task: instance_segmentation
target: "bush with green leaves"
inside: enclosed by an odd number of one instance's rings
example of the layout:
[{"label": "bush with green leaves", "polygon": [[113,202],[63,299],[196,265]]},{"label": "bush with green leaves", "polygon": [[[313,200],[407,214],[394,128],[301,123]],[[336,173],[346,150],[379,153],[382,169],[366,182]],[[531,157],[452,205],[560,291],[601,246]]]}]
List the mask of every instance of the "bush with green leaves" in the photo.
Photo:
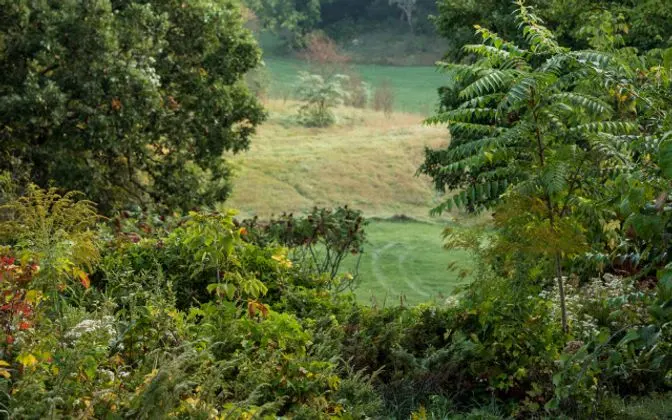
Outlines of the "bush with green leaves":
[{"label": "bush with green leaves", "polygon": [[[87,218],[88,201],[72,201],[72,195],[59,196],[52,191],[35,190],[11,203],[0,226],[3,233],[0,266],[0,283],[5,300],[0,311],[3,324],[0,369],[1,404],[12,418],[70,417],[74,416],[156,418],[172,416],[242,418],[253,416],[286,416],[300,418],[322,418],[343,413],[362,419],[377,414],[381,404],[365,374],[349,370],[346,363],[339,362],[339,322],[318,309],[353,305],[352,300],[336,301],[320,282],[312,282],[314,303],[307,310],[280,301],[294,292],[298,295],[308,289],[293,287],[292,266],[283,249],[274,246],[260,247],[240,238],[245,232],[234,225],[231,214],[192,214],[177,220],[156,221],[161,230],[126,220],[116,233],[108,228],[94,229]],[[83,285],[40,289],[43,276],[51,277],[50,265],[70,258],[69,248],[59,245],[66,236],[74,249],[91,239],[81,232],[89,232],[100,246],[102,259],[91,257],[83,264],[96,272],[73,277]],[[48,242],[39,240],[40,226],[54,237]],[[275,304],[286,312],[274,311]]]},{"label": "bush with green leaves", "polygon": [[[535,254],[553,261],[555,277],[560,284],[560,300],[564,306],[562,281],[563,255],[574,256],[586,250],[584,213],[590,211],[584,207],[605,197],[599,187],[612,178],[614,171],[626,167],[629,162],[623,144],[637,128],[609,99],[610,79],[605,75],[618,69],[609,56],[593,51],[573,51],[560,46],[553,35],[520,0],[517,16],[526,48],[509,42],[487,29],[477,28],[483,43],[465,46],[464,50],[480,58],[473,64],[443,64],[452,82],[442,93],[444,99],[442,108],[436,116],[429,119],[429,123],[448,123],[452,137],[452,143],[445,149],[428,150],[420,171],[432,177],[438,190],[457,191],[433,211],[440,212],[456,206],[475,212],[499,204],[496,220],[502,228],[512,232],[510,244],[529,254]],[[567,326],[563,308],[563,327]]]},{"label": "bush with green leaves", "polygon": [[332,110],[335,106],[343,105],[350,94],[346,91],[344,84],[349,80],[346,75],[338,74],[327,77],[326,78],[318,74],[312,74],[305,72],[301,72],[296,87],[297,98],[303,102],[299,109],[298,118],[299,123],[308,127],[327,127],[336,123],[336,117]]},{"label": "bush with green leaves", "polygon": [[[325,277],[324,285],[327,289],[339,292],[355,286],[358,276],[358,269],[366,239],[365,227],[367,223],[361,212],[344,206],[335,209],[315,208],[305,216],[298,217],[291,214],[284,214],[279,217],[266,222],[253,218],[239,222],[246,232],[244,238],[248,241],[263,246],[275,244],[285,247],[290,250],[288,256],[296,265],[305,278],[310,279]],[[342,263],[351,255],[356,256],[355,271],[351,273],[341,273]]]}]

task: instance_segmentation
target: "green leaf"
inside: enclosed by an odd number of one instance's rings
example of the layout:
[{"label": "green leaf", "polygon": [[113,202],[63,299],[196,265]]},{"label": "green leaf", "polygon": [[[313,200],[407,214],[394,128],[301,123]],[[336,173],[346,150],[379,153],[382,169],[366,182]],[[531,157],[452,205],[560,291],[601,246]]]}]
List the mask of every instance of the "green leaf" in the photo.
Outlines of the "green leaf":
[{"label": "green leaf", "polygon": [[658,160],[659,158],[659,165],[664,176],[668,179],[672,180],[672,136],[668,135],[666,139],[660,144],[659,153]]}]

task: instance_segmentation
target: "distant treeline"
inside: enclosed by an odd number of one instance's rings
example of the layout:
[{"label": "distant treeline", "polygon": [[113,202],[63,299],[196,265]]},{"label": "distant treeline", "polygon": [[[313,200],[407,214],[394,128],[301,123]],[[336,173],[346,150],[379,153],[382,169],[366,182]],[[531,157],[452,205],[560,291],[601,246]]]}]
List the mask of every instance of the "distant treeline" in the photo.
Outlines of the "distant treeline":
[{"label": "distant treeline", "polygon": [[[289,46],[300,47],[306,34],[321,29],[334,39],[350,40],[377,29],[406,30],[410,33],[423,34],[438,33],[457,46],[474,41],[473,25],[477,25],[490,28],[506,38],[516,40],[518,31],[513,14],[516,7],[513,2],[501,0],[251,0],[244,0],[262,26],[277,33]],[[672,2],[665,0],[530,0],[526,3],[535,8],[536,12],[557,35],[563,45],[574,48],[584,48],[599,41],[599,37],[618,36],[622,46],[629,46],[644,50],[669,46],[672,32]]]},{"label": "distant treeline", "polygon": [[252,11],[262,26],[277,33],[291,46],[300,46],[305,35],[316,30],[323,30],[335,39],[348,39],[371,30],[383,28],[426,34],[435,32],[434,26],[430,21],[430,16],[437,12],[436,0],[243,0]]}]

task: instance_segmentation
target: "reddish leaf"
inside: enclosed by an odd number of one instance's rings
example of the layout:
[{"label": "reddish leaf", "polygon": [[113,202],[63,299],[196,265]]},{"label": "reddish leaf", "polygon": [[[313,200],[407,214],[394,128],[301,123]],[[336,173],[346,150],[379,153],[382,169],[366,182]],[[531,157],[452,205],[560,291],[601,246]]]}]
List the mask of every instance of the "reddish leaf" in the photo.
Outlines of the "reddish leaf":
[{"label": "reddish leaf", "polygon": [[82,271],[80,271],[78,275],[79,275],[79,278],[82,285],[87,289],[90,287],[90,280],[87,274]]}]

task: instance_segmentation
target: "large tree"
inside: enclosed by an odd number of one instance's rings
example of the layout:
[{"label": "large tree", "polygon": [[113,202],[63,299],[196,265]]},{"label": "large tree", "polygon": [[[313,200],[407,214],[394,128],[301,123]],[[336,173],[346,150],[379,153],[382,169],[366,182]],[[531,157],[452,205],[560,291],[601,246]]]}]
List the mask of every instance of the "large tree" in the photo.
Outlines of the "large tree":
[{"label": "large tree", "polygon": [[227,197],[229,170],[223,158],[224,151],[237,152],[248,148],[250,136],[266,114],[242,82],[242,76],[260,62],[260,52],[250,33],[244,29],[238,1],[228,0],[0,0],[0,170],[27,173],[32,180],[42,186],[53,183],[61,187],[83,191],[107,212],[130,203],[160,203],[168,208],[187,207],[219,201]]},{"label": "large tree", "polygon": [[603,199],[604,184],[629,163],[628,134],[636,130],[636,125],[628,121],[628,111],[611,92],[617,90],[621,84],[607,76],[622,71],[610,55],[592,51],[574,51],[561,47],[552,34],[531,11],[518,0],[517,17],[525,43],[515,44],[486,29],[477,28],[483,43],[465,46],[463,50],[479,58],[472,64],[444,64],[451,82],[443,91],[442,109],[429,122],[448,124],[453,139],[447,149],[429,150],[420,171],[432,177],[438,190],[455,192],[437,208],[438,212],[457,206],[472,210],[489,209],[500,203],[495,216],[495,224],[508,240],[505,246],[508,250],[517,249],[527,254],[547,257],[554,267],[561,298],[563,328],[567,329],[563,286],[562,259],[585,251],[585,218],[578,217]]}]

